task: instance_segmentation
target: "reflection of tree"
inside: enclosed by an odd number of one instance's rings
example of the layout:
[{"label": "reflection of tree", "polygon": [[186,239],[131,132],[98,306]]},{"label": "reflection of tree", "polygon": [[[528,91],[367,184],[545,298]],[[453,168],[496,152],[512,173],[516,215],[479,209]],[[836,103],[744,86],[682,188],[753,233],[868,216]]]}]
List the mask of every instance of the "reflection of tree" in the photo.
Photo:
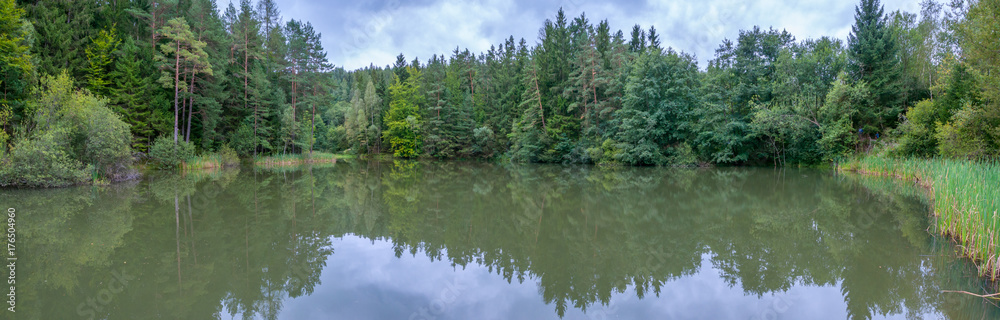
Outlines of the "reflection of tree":
[{"label": "reflection of tree", "polygon": [[209,318],[222,312],[247,318],[276,318],[286,298],[312,294],[332,249],[330,238],[349,234],[392,242],[398,256],[422,254],[460,266],[480,264],[510,281],[538,283],[540,296],[561,315],[569,308],[585,309],[610,302],[612,294],[632,290],[640,297],[655,295],[672,280],[699,272],[704,256],[730,285],[757,296],[786,290],[796,285],[840,285],[851,317],[864,320],[874,315],[935,310],[960,317],[971,308],[996,313],[962,299],[944,303],[938,291],[979,285],[950,257],[920,256],[950,251],[947,243],[931,248],[932,239],[922,228],[928,224],[921,212],[927,207],[906,191],[888,189],[889,184],[827,176],[820,171],[735,169],[689,170],[646,168],[539,166],[502,166],[480,163],[430,162],[356,163],[300,170],[254,170],[151,178],[135,186],[4,192],[1,197],[17,197],[26,222],[21,230],[31,257],[27,288],[38,288],[22,297],[25,306],[58,305],[53,308],[35,308],[41,320],[77,317],[77,305],[101,290],[117,269],[138,278],[97,315],[111,319],[160,318]]},{"label": "reflection of tree", "polygon": [[14,206],[17,214],[16,237],[18,300],[18,311],[39,310],[57,310],[76,315],[76,305],[54,305],[46,302],[44,298],[51,295],[67,296],[89,294],[87,288],[100,284],[101,279],[95,279],[87,276],[94,270],[103,270],[110,267],[109,256],[128,242],[122,237],[134,227],[133,215],[128,214],[135,196],[131,184],[112,187],[93,187],[74,189],[42,190],[0,190],[0,202]]}]

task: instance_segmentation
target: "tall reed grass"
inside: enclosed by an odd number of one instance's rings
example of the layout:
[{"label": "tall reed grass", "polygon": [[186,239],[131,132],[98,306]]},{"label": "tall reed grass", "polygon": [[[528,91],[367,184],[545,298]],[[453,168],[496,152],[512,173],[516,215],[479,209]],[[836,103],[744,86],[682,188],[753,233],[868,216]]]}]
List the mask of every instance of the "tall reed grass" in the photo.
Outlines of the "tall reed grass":
[{"label": "tall reed grass", "polygon": [[929,190],[936,219],[936,228],[942,234],[954,238],[959,244],[962,254],[976,262],[981,275],[996,281],[1000,275],[1000,242],[998,224],[1000,205],[1000,165],[996,162],[980,162],[944,159],[896,159],[880,157],[864,157],[848,161],[839,165],[838,170],[855,172],[865,175],[891,176],[899,179],[915,181]]},{"label": "tall reed grass", "polygon": [[335,163],[339,159],[343,159],[349,157],[349,156],[328,153],[314,152],[311,156],[308,154],[291,154],[268,156],[259,156],[254,159],[254,164],[261,166],[271,166],[294,165],[313,163]]},{"label": "tall reed grass", "polygon": [[189,170],[193,170],[214,169],[232,167],[238,167],[240,164],[240,160],[235,151],[227,146],[223,146],[218,152],[203,155],[187,160],[182,163],[182,169],[186,171]]}]

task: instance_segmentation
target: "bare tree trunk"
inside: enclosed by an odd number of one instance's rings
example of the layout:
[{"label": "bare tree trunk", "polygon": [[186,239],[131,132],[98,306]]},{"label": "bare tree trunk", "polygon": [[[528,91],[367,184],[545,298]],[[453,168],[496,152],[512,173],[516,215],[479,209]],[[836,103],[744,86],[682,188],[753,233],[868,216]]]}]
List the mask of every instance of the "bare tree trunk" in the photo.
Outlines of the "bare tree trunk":
[{"label": "bare tree trunk", "polygon": [[[179,125],[179,140],[184,142],[184,137],[185,133],[184,129],[184,125],[186,117],[187,103],[188,101],[186,97],[180,97],[180,117],[178,127]],[[187,83],[187,76],[186,72],[184,73],[185,77],[180,79],[180,83]],[[186,91],[183,93],[187,93]]]},{"label": "bare tree trunk", "polygon": [[293,88],[292,101],[293,99],[292,108],[291,138],[292,148],[292,153],[294,153],[295,142],[296,134],[295,130],[296,124],[296,115],[297,93],[297,71],[294,66],[292,72],[293,73],[292,90]]},{"label": "bare tree trunk", "polygon": [[536,96],[538,100],[540,112],[540,116],[542,121],[543,127],[544,130],[546,127],[544,115],[544,111],[540,94],[540,89],[539,87],[537,77],[538,79],[537,73],[536,66],[534,69],[533,67],[534,78],[534,82],[536,89]]},{"label": "bare tree trunk", "polygon": [[179,82],[180,84],[179,75],[180,75],[179,64],[180,51],[179,50],[180,44],[178,41],[176,45],[175,58],[175,88],[174,111],[175,116],[174,123],[174,141],[176,146],[178,139],[178,132],[179,110],[178,96],[179,92]]},{"label": "bare tree trunk", "polygon": [[175,234],[176,244],[177,252],[176,250],[177,259],[178,281],[178,290],[182,293],[183,289],[181,279],[181,268],[180,245],[179,238],[180,234],[179,223],[179,197],[175,190]]},{"label": "bare tree trunk", "polygon": [[313,146],[315,138],[315,105],[316,87],[314,83],[313,92],[313,100],[311,104],[312,110],[312,114],[310,122],[311,124],[311,130],[310,135],[311,133],[310,141],[309,145],[310,145],[309,155],[312,156],[313,152]]},{"label": "bare tree trunk", "polygon": [[187,127],[185,131],[185,142],[190,142],[191,126],[192,119],[193,115],[193,104],[194,100],[193,91],[195,79],[195,71],[193,67],[190,81],[189,92],[190,98],[189,96],[188,110]]}]

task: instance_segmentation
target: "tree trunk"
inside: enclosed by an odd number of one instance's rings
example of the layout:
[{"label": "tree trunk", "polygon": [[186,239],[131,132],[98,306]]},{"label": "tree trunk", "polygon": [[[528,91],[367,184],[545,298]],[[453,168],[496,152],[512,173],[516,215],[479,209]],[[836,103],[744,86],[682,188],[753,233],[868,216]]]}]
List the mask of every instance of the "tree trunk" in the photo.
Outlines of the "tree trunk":
[{"label": "tree trunk", "polygon": [[292,86],[293,91],[292,98],[292,114],[291,133],[292,153],[294,153],[295,141],[296,135],[295,131],[296,123],[296,115],[297,93],[297,71],[294,66],[292,71],[293,75]]},{"label": "tree trunk", "polygon": [[244,110],[247,106],[248,96],[248,53],[249,49],[248,36],[246,28],[246,24],[244,21]]},{"label": "tree trunk", "polygon": [[309,155],[312,156],[313,152],[313,146],[315,138],[315,101],[315,97],[317,94],[317,88],[314,83],[313,92],[313,100],[311,104],[312,110],[311,121],[310,119],[311,126],[311,130],[310,134],[311,134],[309,145],[310,145]]},{"label": "tree trunk", "polygon": [[180,44],[178,41],[176,45],[175,58],[175,88],[174,111],[175,118],[174,121],[174,141],[176,146],[178,139],[178,134],[179,108],[178,104],[179,84],[179,77],[180,73],[179,66],[180,51],[179,50]]},{"label": "tree trunk", "polygon": [[540,112],[540,116],[542,121],[543,127],[544,130],[546,127],[544,115],[544,109],[543,109],[539,85],[538,87],[537,73],[536,66],[534,69],[533,67],[534,78],[534,82],[536,90],[536,96],[538,100]]},{"label": "tree trunk", "polygon": [[190,142],[191,126],[193,114],[193,102],[194,98],[193,96],[193,92],[195,77],[195,71],[192,67],[191,82],[190,80],[189,93],[190,97],[189,98],[187,123],[185,133],[185,142]]},{"label": "tree trunk", "polygon": [[[184,140],[184,125],[186,117],[187,103],[188,101],[186,97],[180,97],[180,103],[179,114],[180,118],[178,122],[179,130],[179,140],[182,141]],[[180,79],[180,83],[187,83],[187,77],[186,72],[184,73],[185,77]]]}]

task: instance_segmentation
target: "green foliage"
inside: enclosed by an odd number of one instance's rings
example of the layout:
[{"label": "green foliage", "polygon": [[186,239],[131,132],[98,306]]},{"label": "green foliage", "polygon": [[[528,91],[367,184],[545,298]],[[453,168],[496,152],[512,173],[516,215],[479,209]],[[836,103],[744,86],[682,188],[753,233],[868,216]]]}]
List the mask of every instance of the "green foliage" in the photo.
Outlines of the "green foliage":
[{"label": "green foliage", "polygon": [[389,142],[391,151],[396,157],[411,158],[419,156],[422,142],[421,130],[420,106],[423,102],[424,98],[420,93],[421,74],[419,70],[413,67],[404,67],[408,76],[404,82],[397,77],[395,82],[390,88],[391,97],[389,110],[385,120],[387,129],[383,134],[383,138]]},{"label": "green foliage", "polygon": [[[274,153],[290,157],[307,150],[340,151],[358,154],[392,153],[400,157],[491,158],[557,163],[615,163],[631,165],[687,165],[704,162],[740,165],[813,164],[871,150],[874,145],[888,146],[894,154],[986,158],[997,154],[1000,82],[995,40],[997,1],[980,1],[953,8],[926,1],[919,15],[903,12],[885,13],[877,0],[860,1],[847,45],[829,37],[798,41],[785,30],[755,27],[742,30],[736,39],[723,41],[703,72],[691,57],[662,46],[655,27],[612,32],[608,20],[592,24],[586,15],[568,18],[563,10],[542,25],[537,45],[511,37],[481,54],[457,47],[448,55],[408,62],[401,53],[394,66],[347,71],[329,66],[319,35],[309,22],[293,20],[283,23],[274,1],[242,0],[219,10],[211,0],[97,3],[56,1],[23,2],[22,11],[13,0],[0,1],[0,128],[0,156],[21,141],[30,141],[57,127],[65,127],[68,158],[95,166],[90,175],[118,175],[130,151],[111,147],[124,141],[136,151],[147,152],[155,136],[170,135],[210,152],[228,144],[240,157]],[[63,94],[73,105],[107,105],[111,111],[56,111],[46,104],[29,104],[27,94],[39,76],[63,71],[107,102]],[[173,148],[160,147],[157,153],[175,158]],[[122,128],[128,128],[131,137],[123,140]],[[61,92],[74,92],[70,83]]]},{"label": "green foliage", "polygon": [[143,75],[143,60],[136,57],[148,57],[133,41],[129,40],[124,42],[115,59],[114,69],[109,76],[112,80],[110,91],[111,106],[131,128],[133,138],[132,145],[135,150],[143,152],[147,151],[155,134],[153,126],[153,82],[151,77]]},{"label": "green foliage", "polygon": [[919,102],[913,107],[908,110],[905,115],[906,119],[897,129],[900,134],[898,141],[898,145],[894,151],[901,155],[932,156],[936,154],[938,141],[935,135],[937,128],[937,123],[941,123],[941,119],[936,119],[935,101],[929,100],[924,100]]},{"label": "green foliage", "polygon": [[952,116],[951,121],[943,124],[938,123],[937,130],[935,137],[938,141],[938,151],[940,155],[947,157],[960,157],[974,159],[996,159],[1000,154],[1000,114],[990,110],[977,107],[970,105],[966,105]]},{"label": "green foliage", "polygon": [[229,144],[239,155],[246,156],[251,155],[258,144],[256,139],[253,134],[253,130],[252,126],[244,123],[229,137]]},{"label": "green foliage", "polygon": [[962,53],[967,59],[983,76],[983,90],[992,103],[992,109],[1000,108],[1000,63],[1000,42],[996,41],[997,37],[1000,32],[1000,23],[998,19],[1000,15],[1000,2],[992,0],[971,1],[964,20],[956,26],[957,32],[961,40]]},{"label": "green foliage", "polygon": [[92,41],[85,51],[89,65],[87,69],[87,88],[92,92],[104,96],[109,96],[111,81],[108,79],[113,67],[114,54],[118,47],[121,41],[116,35],[116,31],[112,28],[111,30],[101,30],[98,34]]},{"label": "green foliage", "polygon": [[14,0],[2,0],[0,3],[0,53],[1,51],[0,60],[4,69],[10,68],[25,74],[30,73],[33,67],[30,59],[30,55],[28,45],[25,41],[28,35],[25,29],[26,21],[23,20],[24,16],[24,10],[18,7]]},{"label": "green foliage", "polygon": [[[162,74],[158,81],[165,88],[174,88],[174,141],[178,141],[179,122],[180,118],[178,104],[181,92],[187,90],[187,84],[179,80],[182,72],[187,72],[190,68],[192,77],[200,73],[212,75],[213,71],[208,61],[208,55],[204,49],[207,44],[197,38],[184,18],[178,17],[168,21],[166,26],[158,32],[171,42],[160,45],[160,52],[157,53],[156,58],[161,64]],[[182,61],[185,68],[181,69]]]},{"label": "green foliage", "polygon": [[199,156],[190,158],[184,161],[182,166],[184,170],[218,169],[221,168],[238,167],[240,164],[240,160],[235,150],[231,148],[227,145],[223,145],[217,152],[211,153],[206,153]]},{"label": "green foliage", "polygon": [[87,91],[75,89],[66,72],[56,77],[43,77],[40,87],[36,88],[38,98],[31,103],[32,118],[16,138],[7,161],[13,165],[3,173],[5,184],[44,187],[69,185],[81,182],[80,176],[116,180],[132,177],[131,168],[130,130],[128,125],[106,106],[107,100],[92,95]]},{"label": "green foliage", "polygon": [[103,107],[93,107],[84,119],[79,119],[84,122],[86,131],[82,132],[85,136],[81,161],[95,166],[105,176],[117,178],[129,173],[132,160],[130,144],[131,138],[130,126],[119,118],[120,117],[108,108]]},{"label": "green foliage", "polygon": [[618,152],[614,154],[616,162],[632,165],[667,165],[673,148],[686,140],[690,128],[687,124],[690,111],[698,107],[699,102],[696,97],[698,86],[697,68],[693,57],[670,50],[665,54],[652,51],[641,54],[634,66],[626,84],[623,108],[615,112],[615,116],[612,125]]},{"label": "green foliage", "polygon": [[25,138],[17,139],[6,158],[0,160],[4,164],[0,170],[0,186],[47,187],[59,187],[77,184],[85,182],[91,177],[90,173],[94,167],[85,166],[78,160],[73,159],[70,151],[73,147],[66,143],[69,133],[64,129],[57,129],[43,132],[35,135],[31,138]]},{"label": "green foliage", "polygon": [[356,89],[352,92],[351,107],[346,116],[345,123],[345,129],[347,138],[352,149],[358,154],[378,152],[378,142],[381,137],[381,118],[382,112],[381,103],[382,99],[378,95],[373,82],[369,78],[365,83],[364,91]]},{"label": "green foliage", "polygon": [[178,169],[186,161],[194,157],[195,150],[193,145],[188,142],[180,141],[175,143],[172,139],[166,136],[161,136],[155,140],[149,151],[149,156],[152,161],[154,166],[161,169]]},{"label": "green foliage", "polygon": [[[23,116],[28,85],[32,78],[34,70],[33,59],[30,53],[31,35],[33,34],[31,25],[24,18],[24,10],[18,7],[14,0],[0,0],[0,93],[0,109],[7,109],[10,113],[6,120],[12,121]],[[0,131],[6,131],[2,135],[9,136],[11,132],[8,122],[4,122]]]},{"label": "green foliage", "polygon": [[990,156],[990,152],[997,144],[993,138],[994,134],[990,126],[994,123],[993,116],[984,105],[981,95],[981,81],[966,63],[950,62],[950,67],[946,64],[942,66],[937,78],[938,82],[932,89],[937,99],[920,101],[906,113],[906,121],[899,126],[898,131],[901,135],[895,152],[902,155],[932,156],[936,154],[948,157],[960,157],[981,158]]},{"label": "green foliage", "polygon": [[851,77],[852,83],[863,82],[870,88],[873,104],[869,107],[876,110],[861,112],[874,115],[875,119],[870,119],[866,125],[870,133],[884,132],[890,127],[894,126],[898,116],[902,111],[901,90],[900,86],[899,49],[898,40],[889,25],[882,6],[879,0],[862,0],[856,8],[855,21],[848,39],[848,70]]},{"label": "green foliage", "polygon": [[[980,274],[995,280],[1000,274],[1000,267],[997,263],[1000,254],[996,245],[997,211],[1000,207],[1000,185],[995,183],[1000,177],[1000,169],[995,161],[969,161],[949,159],[895,159],[879,157],[863,157],[850,161],[840,168],[865,174],[895,177],[899,179],[916,181],[929,190],[933,212],[936,217],[933,221],[939,233],[954,238],[959,244],[958,248],[961,254],[976,261]],[[963,110],[957,113],[955,117],[964,117]],[[947,132],[952,129],[944,129],[940,132]]]},{"label": "green foliage", "polygon": [[871,123],[873,116],[870,111],[873,102],[872,95],[868,87],[863,81],[853,85],[849,84],[841,78],[837,80],[833,87],[827,96],[824,104],[819,111],[822,138],[818,141],[826,160],[834,160],[852,153],[856,150],[861,137],[869,138],[871,134],[872,126],[866,124]]},{"label": "green foliage", "polygon": [[346,130],[342,124],[341,126],[329,127],[326,133],[326,138],[331,150],[332,151],[341,152],[339,151],[347,150],[349,147]]},{"label": "green foliage", "polygon": [[93,23],[100,17],[99,12],[102,7],[98,2],[90,1],[39,1],[29,3],[24,1],[24,6],[27,12],[27,19],[31,24],[34,30],[34,46],[31,51],[36,53],[36,67],[40,74],[57,75],[64,71],[68,72],[76,81],[84,80],[89,64],[85,52],[95,35],[103,28]]}]

